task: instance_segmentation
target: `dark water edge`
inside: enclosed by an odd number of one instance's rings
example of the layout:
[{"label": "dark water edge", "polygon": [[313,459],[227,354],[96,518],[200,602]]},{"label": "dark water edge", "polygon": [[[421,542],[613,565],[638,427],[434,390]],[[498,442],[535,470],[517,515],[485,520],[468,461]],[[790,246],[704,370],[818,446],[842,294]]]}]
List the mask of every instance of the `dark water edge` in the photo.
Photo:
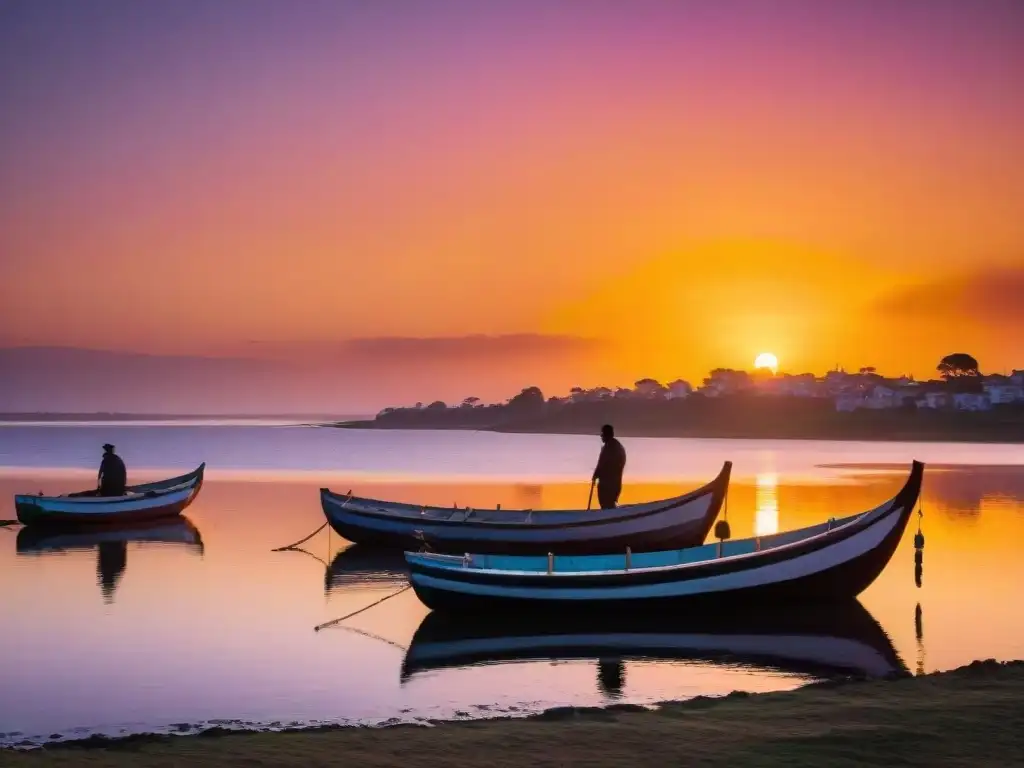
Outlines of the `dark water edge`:
[{"label": "dark water edge", "polygon": [[[608,418],[615,425],[616,436],[632,438],[667,438],[801,441],[808,440],[839,442],[874,442],[961,443],[1018,445],[1024,443],[1024,423],[1017,422],[961,425],[938,424],[932,425],[906,425],[881,423],[821,425],[808,426],[795,423],[787,428],[763,427],[753,424],[734,427],[711,427],[703,425],[677,425],[669,423],[634,424]],[[547,435],[596,435],[604,420],[581,424],[508,424],[489,426],[478,426],[443,423],[381,423],[369,420],[322,423],[315,426],[357,430],[460,431]]]},{"label": "dark water edge", "polygon": [[[74,738],[67,738],[60,734],[25,739],[12,743],[21,733],[0,733],[0,741],[8,741],[8,746],[0,745],[0,749],[22,750],[40,748],[49,750],[64,749],[132,749],[144,744],[165,743],[174,738],[186,736],[209,738],[256,733],[320,733],[370,728],[429,727],[458,722],[544,721],[551,722],[579,719],[604,719],[617,713],[656,711],[661,708],[686,709],[701,709],[720,702],[810,689],[831,688],[872,681],[893,681],[915,677],[911,672],[898,672],[881,678],[851,675],[812,681],[791,690],[755,693],[737,689],[720,696],[698,695],[690,698],[665,700],[647,704],[615,703],[602,706],[559,706],[536,710],[515,706],[503,708],[475,705],[476,714],[461,710],[446,718],[396,717],[374,720],[323,720],[259,722],[217,719],[195,723],[171,724],[161,729],[134,733],[123,727],[115,737],[102,729],[73,729]],[[978,661],[960,669],[967,669],[977,665],[1001,666],[1023,664],[1024,661],[998,662],[994,660]],[[922,677],[942,676],[950,672],[933,672]]]},{"label": "dark water edge", "polygon": [[[165,744],[176,738],[187,737],[202,739],[242,736],[255,733],[309,734],[368,729],[396,729],[414,727],[436,727],[458,722],[496,723],[514,721],[525,722],[610,721],[616,714],[651,712],[670,710],[674,713],[704,709],[740,699],[755,699],[768,706],[781,695],[824,689],[843,691],[867,683],[884,682],[890,684],[915,679],[930,679],[954,686],[967,679],[976,685],[979,678],[1001,674],[1024,667],[1024,660],[998,661],[994,659],[980,659],[954,669],[915,675],[909,672],[895,673],[882,678],[847,676],[811,682],[788,691],[754,693],[738,690],[719,696],[700,695],[680,700],[666,700],[645,704],[616,703],[603,706],[559,706],[532,712],[512,707],[502,711],[479,707],[486,712],[476,717],[464,712],[448,719],[402,718],[393,717],[377,721],[325,721],[321,720],[259,723],[235,720],[214,720],[194,724],[186,723],[174,724],[164,729],[113,736],[95,731],[88,735],[65,738],[55,733],[43,741],[23,740],[0,749],[12,751],[46,750],[53,751],[101,749],[112,751],[131,751],[145,745]],[[0,738],[18,737],[19,733],[0,733]]]}]

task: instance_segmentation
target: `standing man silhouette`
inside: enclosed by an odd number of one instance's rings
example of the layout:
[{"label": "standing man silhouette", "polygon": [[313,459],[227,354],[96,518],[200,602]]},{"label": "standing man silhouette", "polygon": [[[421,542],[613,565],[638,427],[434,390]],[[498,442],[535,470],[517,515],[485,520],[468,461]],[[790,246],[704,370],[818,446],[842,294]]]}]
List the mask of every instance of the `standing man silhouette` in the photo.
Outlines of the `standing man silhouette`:
[{"label": "standing man silhouette", "polygon": [[601,437],[603,444],[596,467],[593,474],[592,482],[598,482],[598,498],[599,504],[602,509],[614,508],[621,492],[623,474],[626,461],[626,452],[620,441],[614,437],[614,430],[611,424],[604,424],[601,429]]},{"label": "standing man silhouette", "polygon": [[123,496],[126,491],[126,468],[124,462],[114,451],[114,446],[106,443],[103,447],[104,452],[98,475],[98,487],[97,495],[102,497],[113,496]]}]

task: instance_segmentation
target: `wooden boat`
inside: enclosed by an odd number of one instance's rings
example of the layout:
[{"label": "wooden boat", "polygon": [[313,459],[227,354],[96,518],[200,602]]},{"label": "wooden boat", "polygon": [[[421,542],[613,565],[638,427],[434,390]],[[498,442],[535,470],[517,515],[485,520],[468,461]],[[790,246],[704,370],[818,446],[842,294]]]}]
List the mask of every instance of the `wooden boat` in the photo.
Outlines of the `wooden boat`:
[{"label": "wooden boat", "polygon": [[26,526],[54,526],[71,527],[101,525],[119,525],[179,515],[195,498],[202,486],[205,467],[204,462],[191,473],[155,482],[129,486],[124,496],[108,497],[77,495],[52,496],[15,495],[15,504],[18,520]]},{"label": "wooden boat", "polygon": [[915,461],[905,485],[896,496],[875,509],[792,531],[671,551],[593,556],[556,556],[540,557],[475,554],[462,557],[428,553],[406,552],[411,584],[421,601],[433,609],[475,612],[612,611],[689,608],[704,603],[744,602],[754,604],[853,599],[869,586],[884,569],[897,548],[920,493],[924,465]]},{"label": "wooden boat", "polygon": [[450,553],[479,552],[517,554],[575,553],[594,554],[624,551],[627,546],[638,552],[692,546],[703,543],[717,515],[727,492],[732,464],[727,461],[716,478],[702,487],[683,495],[656,501],[625,505],[610,509],[572,510],[500,510],[455,509],[390,502],[354,496],[343,496],[321,488],[321,503],[328,522],[340,536],[355,543],[406,550],[417,549],[424,545],[430,550]]},{"label": "wooden boat", "polygon": [[173,518],[164,518],[116,526],[105,526],[88,529],[68,529],[30,526],[22,528],[18,533],[16,541],[16,552],[20,555],[39,555],[89,549],[112,544],[178,544],[183,545],[202,554],[204,550],[201,534],[192,521],[185,517],[180,516]]},{"label": "wooden boat", "polygon": [[428,613],[417,630],[402,662],[401,683],[427,671],[508,663],[592,659],[604,662],[628,659],[714,662],[726,666],[753,667],[821,678],[851,677],[883,678],[910,674],[884,630],[859,601],[853,600],[801,610],[800,606],[780,609],[768,606],[756,611],[700,611],[672,614],[607,614],[526,620],[521,617],[480,621],[475,618],[435,612]]}]

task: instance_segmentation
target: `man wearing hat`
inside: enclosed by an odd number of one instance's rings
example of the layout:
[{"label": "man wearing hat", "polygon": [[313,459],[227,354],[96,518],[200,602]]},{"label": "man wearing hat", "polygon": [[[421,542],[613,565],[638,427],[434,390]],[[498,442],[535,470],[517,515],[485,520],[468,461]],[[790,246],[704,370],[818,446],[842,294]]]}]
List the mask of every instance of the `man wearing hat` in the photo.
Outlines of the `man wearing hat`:
[{"label": "man wearing hat", "polygon": [[110,444],[103,444],[104,453],[98,475],[98,496],[121,496],[125,494],[126,488],[126,468],[124,462],[114,451],[114,446]]}]

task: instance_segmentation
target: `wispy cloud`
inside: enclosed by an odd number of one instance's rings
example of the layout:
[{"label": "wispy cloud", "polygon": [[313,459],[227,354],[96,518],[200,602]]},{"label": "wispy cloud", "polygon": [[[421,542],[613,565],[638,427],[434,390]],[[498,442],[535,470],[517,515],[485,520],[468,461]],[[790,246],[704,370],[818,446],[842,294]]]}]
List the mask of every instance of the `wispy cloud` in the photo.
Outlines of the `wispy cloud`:
[{"label": "wispy cloud", "polygon": [[956,276],[950,276],[901,290],[886,297],[879,304],[880,310],[910,317],[937,318],[958,321],[966,319],[997,326],[1024,323],[1024,264],[1023,266],[987,268]]},{"label": "wispy cloud", "polygon": [[472,335],[441,337],[375,337],[352,339],[344,343],[343,351],[357,358],[381,362],[400,361],[422,361],[441,360],[450,361],[530,359],[595,352],[604,345],[600,340],[567,335],[524,334]]}]

